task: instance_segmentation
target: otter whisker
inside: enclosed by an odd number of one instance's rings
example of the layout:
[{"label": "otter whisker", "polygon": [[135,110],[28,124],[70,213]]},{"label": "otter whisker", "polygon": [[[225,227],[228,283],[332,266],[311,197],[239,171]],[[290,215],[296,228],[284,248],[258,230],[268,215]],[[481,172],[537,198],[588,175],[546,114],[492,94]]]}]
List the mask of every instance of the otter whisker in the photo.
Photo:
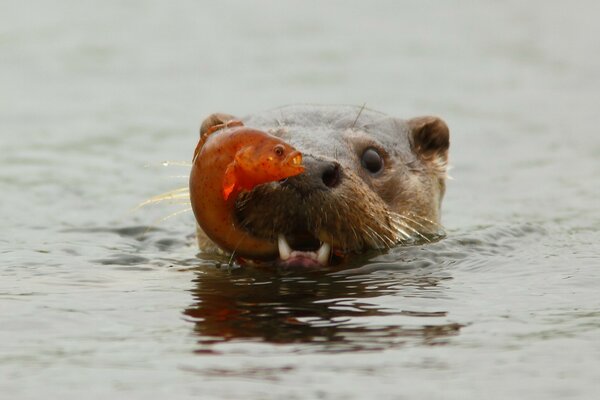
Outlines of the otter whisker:
[{"label": "otter whisker", "polygon": [[420,215],[411,213],[407,213],[409,214],[397,214],[403,217],[410,216],[414,218],[417,218],[424,221],[429,223],[433,225],[439,225],[438,223]]},{"label": "otter whisker", "polygon": [[352,224],[351,226],[351,230],[354,236],[355,240],[355,241],[357,244],[360,243],[360,240],[357,232],[354,226]]},{"label": "otter whisker", "polygon": [[355,127],[358,120],[360,116],[364,110],[366,106],[366,101],[361,107],[353,123],[350,128],[352,128],[351,129]]},{"label": "otter whisker", "polygon": [[169,201],[182,199],[189,200],[189,193],[182,193],[178,194],[171,192],[168,193],[162,194],[149,199],[137,205],[134,209],[134,211],[149,205]]},{"label": "otter whisker", "polygon": [[189,167],[193,166],[191,162],[181,161],[176,161],[166,160],[161,163],[161,165],[166,167],[169,166],[174,166]]},{"label": "otter whisker", "polygon": [[185,186],[187,187],[183,187],[172,190],[168,192],[166,192],[163,194],[170,193],[174,193],[185,192],[189,191],[189,187]]},{"label": "otter whisker", "polygon": [[153,199],[158,199],[172,197],[170,196],[183,195],[187,196],[189,195],[188,191],[190,190],[186,187],[159,194],[152,197],[150,198]]},{"label": "otter whisker", "polygon": [[387,213],[388,218],[384,221],[378,221],[378,226],[382,229],[386,230],[390,236],[389,240],[395,244],[403,239],[398,237],[398,233],[404,235],[405,239],[410,239],[412,235],[410,235],[401,229],[397,226],[397,220],[394,218],[392,213]]},{"label": "otter whisker", "polygon": [[161,193],[150,198],[152,199],[156,199],[170,196],[178,194],[183,194],[189,192],[189,188],[186,186],[169,191]]},{"label": "otter whisker", "polygon": [[395,238],[396,238],[396,242],[397,241],[402,239],[397,238],[398,234],[399,233],[405,236],[406,239],[410,239],[412,235],[410,235],[401,229],[397,226],[398,222],[394,217],[393,219],[393,214],[389,213],[388,216],[391,220],[392,225],[394,226],[389,226],[390,221],[386,219],[385,223],[383,222],[380,223],[381,227],[386,230]]},{"label": "otter whisker", "polygon": [[426,229],[425,226],[404,216],[399,214],[395,214],[394,216],[396,224],[410,231],[418,236],[427,242],[431,242],[431,240],[420,231],[408,222],[411,222],[419,226],[424,229]]},{"label": "otter whisker", "polygon": [[400,233],[405,238],[399,238],[400,242],[401,241],[406,239],[407,240],[412,238],[412,236],[399,226],[396,225],[394,226],[396,233]]},{"label": "otter whisker", "polygon": [[367,227],[366,235],[369,240],[370,244],[371,247],[376,248],[380,248],[379,243],[376,236],[375,236],[374,232],[372,232],[370,227]]},{"label": "otter whisker", "polygon": [[430,240],[420,232],[413,227],[407,224],[402,221],[397,220],[396,223],[399,224],[404,228],[405,228],[414,233],[424,240],[428,242],[430,242]]},{"label": "otter whisker", "polygon": [[381,235],[372,228],[370,226],[366,226],[372,234],[373,234],[375,238],[379,239],[379,241],[382,246],[388,248],[390,248],[396,243],[390,239],[386,237]]},{"label": "otter whisker", "polygon": [[168,200],[175,199],[189,199],[189,194],[185,193],[181,193],[183,194],[175,194],[156,197],[149,199],[141,203],[141,205],[150,204]]},{"label": "otter whisker", "polygon": [[191,207],[187,207],[189,208],[182,209],[168,215],[154,222],[157,223],[161,223],[169,219],[181,214],[192,211],[192,209]]},{"label": "otter whisker", "polygon": [[189,177],[189,175],[169,175],[168,178],[184,179],[188,179]]},{"label": "otter whisker", "polygon": [[192,162],[183,161],[177,160],[179,161],[168,160],[164,160],[166,161],[159,161],[145,164],[144,167],[147,168],[152,168],[161,166],[162,167],[169,167],[173,166],[178,167],[184,167],[188,168],[192,166]]},{"label": "otter whisker", "polygon": [[235,255],[236,252],[238,247],[241,242],[241,239],[236,246],[236,247],[232,252],[228,262],[228,267],[230,270],[233,265],[233,262]]},{"label": "otter whisker", "polygon": [[[337,193],[341,204],[337,208],[330,204],[330,207],[333,212],[332,214],[336,216],[332,221],[342,221],[347,218],[343,217],[351,214],[351,209],[349,200],[347,195],[343,193]],[[351,246],[348,242],[343,244],[347,248],[351,248],[358,249],[361,245],[362,242],[365,242],[364,238],[357,232],[357,228],[354,224],[350,224],[349,227],[353,237],[354,237],[354,245]],[[373,242],[373,238],[369,237],[370,241]],[[340,231],[336,229],[332,229],[332,231]]]},{"label": "otter whisker", "polygon": [[381,237],[387,242],[396,244],[400,239],[399,239],[397,234],[398,232],[390,227],[386,226],[381,226],[380,228],[386,231],[379,235]]},{"label": "otter whisker", "polygon": [[439,229],[444,230],[444,226],[439,223],[431,220],[422,216],[415,214],[408,214],[412,217],[415,217],[426,222]]},{"label": "otter whisker", "polygon": [[395,214],[394,216],[403,220],[409,221],[410,222],[424,229],[426,229],[426,226],[412,219],[405,215],[399,214]]},{"label": "otter whisker", "polygon": [[186,201],[174,201],[168,204],[179,205],[186,205],[191,206],[192,202],[188,200]]}]

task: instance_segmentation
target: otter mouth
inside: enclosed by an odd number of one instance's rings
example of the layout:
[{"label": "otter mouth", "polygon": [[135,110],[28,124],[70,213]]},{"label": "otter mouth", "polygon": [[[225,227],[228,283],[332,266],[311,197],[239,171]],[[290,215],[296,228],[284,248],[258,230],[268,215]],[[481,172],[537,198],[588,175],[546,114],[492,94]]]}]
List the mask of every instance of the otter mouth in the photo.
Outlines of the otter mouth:
[{"label": "otter mouth", "polygon": [[326,242],[321,242],[311,237],[309,241],[295,242],[287,239],[283,234],[278,234],[278,241],[279,258],[276,262],[279,266],[288,267],[316,268],[329,266],[332,254],[332,246]]},{"label": "otter mouth", "polygon": [[251,258],[239,257],[237,259],[241,264],[248,265],[270,267],[275,267],[285,269],[321,269],[338,265],[344,260],[345,254],[343,251],[336,249],[329,243],[320,240],[308,233],[295,233],[293,234],[279,234],[277,237],[278,257],[270,261],[256,260]]}]

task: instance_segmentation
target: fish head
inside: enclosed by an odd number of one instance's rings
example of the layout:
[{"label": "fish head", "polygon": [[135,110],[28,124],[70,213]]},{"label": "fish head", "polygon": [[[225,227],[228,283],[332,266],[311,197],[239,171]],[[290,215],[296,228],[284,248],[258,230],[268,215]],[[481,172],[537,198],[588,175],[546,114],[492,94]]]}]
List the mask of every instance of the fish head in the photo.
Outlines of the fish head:
[{"label": "fish head", "polygon": [[305,170],[302,164],[302,154],[293,147],[280,139],[270,136],[244,148],[236,154],[236,164],[240,170],[239,179],[245,181],[244,186],[249,188],[264,183],[281,180],[301,173]]}]

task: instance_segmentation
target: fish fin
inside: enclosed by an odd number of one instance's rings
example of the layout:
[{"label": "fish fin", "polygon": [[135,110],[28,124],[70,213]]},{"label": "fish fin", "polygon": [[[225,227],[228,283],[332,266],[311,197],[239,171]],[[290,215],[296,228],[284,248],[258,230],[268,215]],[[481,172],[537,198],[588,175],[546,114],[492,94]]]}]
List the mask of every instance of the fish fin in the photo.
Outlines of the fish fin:
[{"label": "fish fin", "polygon": [[235,188],[237,183],[237,179],[235,171],[235,161],[228,165],[225,171],[223,181],[223,197],[226,201],[228,199]]}]

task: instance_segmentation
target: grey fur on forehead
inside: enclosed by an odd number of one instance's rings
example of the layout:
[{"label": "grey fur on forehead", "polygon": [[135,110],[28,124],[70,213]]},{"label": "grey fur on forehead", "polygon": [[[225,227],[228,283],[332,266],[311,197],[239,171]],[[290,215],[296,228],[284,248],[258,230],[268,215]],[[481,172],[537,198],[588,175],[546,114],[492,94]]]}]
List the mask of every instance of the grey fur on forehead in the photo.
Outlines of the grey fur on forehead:
[{"label": "grey fur on forehead", "polygon": [[365,133],[381,145],[387,148],[405,149],[409,146],[408,137],[409,128],[405,122],[399,119],[391,117],[383,113],[360,106],[292,105],[269,110],[245,117],[243,120],[246,125],[253,128],[264,130],[287,141],[291,144],[306,149],[318,149],[323,154],[334,147],[332,141],[340,146],[345,146],[344,136],[360,135]]},{"label": "grey fur on forehead", "polygon": [[359,106],[313,105],[291,105],[260,112],[243,119],[249,123],[273,126],[274,123],[283,126],[291,126],[314,127],[321,128],[327,126],[338,129],[351,127],[355,121],[358,126],[374,122],[387,116],[380,112]]}]

